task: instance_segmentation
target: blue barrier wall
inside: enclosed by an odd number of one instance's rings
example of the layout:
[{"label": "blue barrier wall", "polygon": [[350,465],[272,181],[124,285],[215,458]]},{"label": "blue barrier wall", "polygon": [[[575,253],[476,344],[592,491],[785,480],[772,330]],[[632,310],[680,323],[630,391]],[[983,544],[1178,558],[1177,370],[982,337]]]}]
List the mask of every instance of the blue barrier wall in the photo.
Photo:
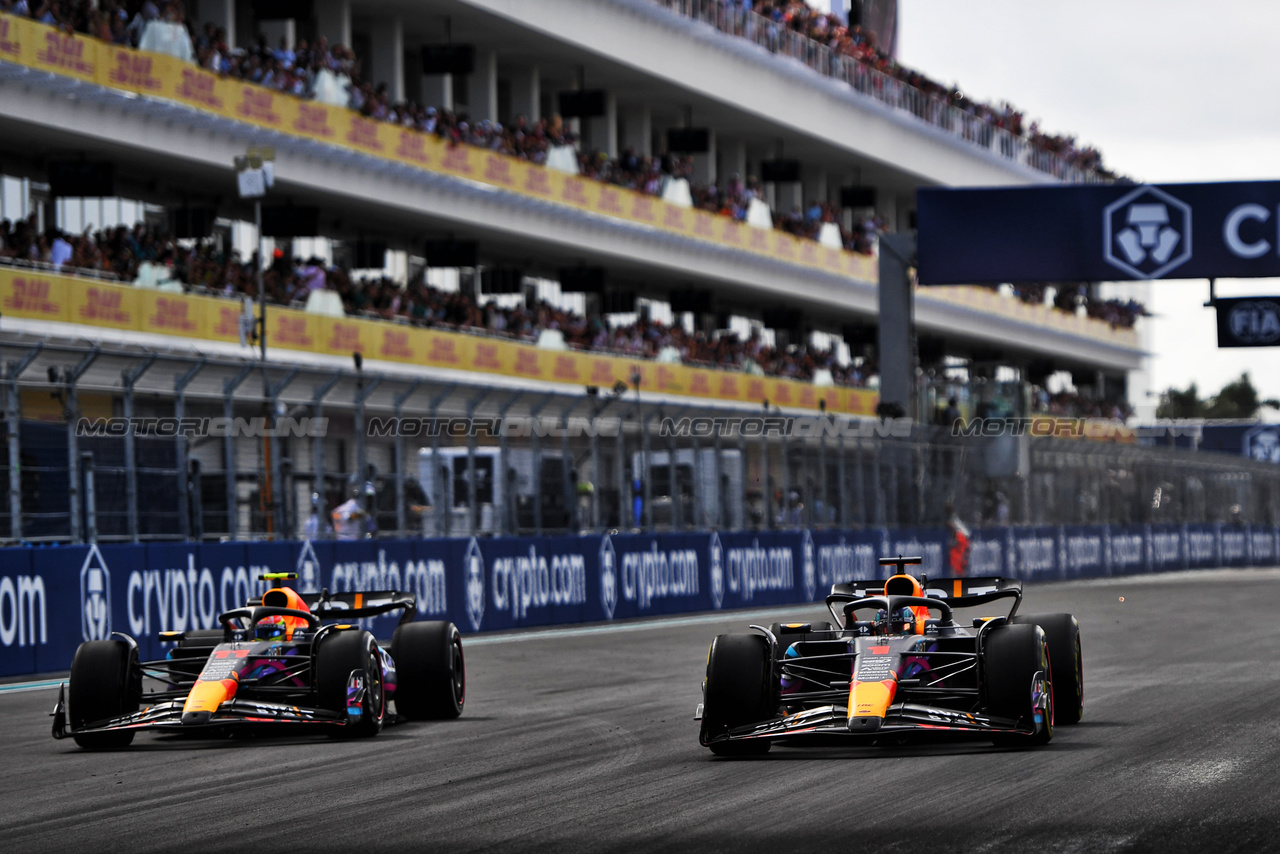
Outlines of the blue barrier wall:
[{"label": "blue barrier wall", "polygon": [[[818,601],[834,583],[883,577],[876,559],[887,554],[921,554],[928,575],[944,575],[947,542],[944,529],[868,529],[855,531],[730,532],[663,534],[615,534],[533,538],[117,545],[0,549],[0,676],[67,669],[77,644],[120,630],[138,639],[144,658],[161,656],[157,631],[217,627],[216,616],[265,591],[262,572],[298,571],[297,588],[303,592],[402,589],[417,595],[420,618],[453,620],[463,633]],[[1276,565],[1280,551],[1280,527],[1217,525],[1061,526],[981,529],[974,532],[969,574],[1010,576],[1037,582],[1195,568]],[[371,620],[370,628],[381,637],[390,636],[395,617]]]}]

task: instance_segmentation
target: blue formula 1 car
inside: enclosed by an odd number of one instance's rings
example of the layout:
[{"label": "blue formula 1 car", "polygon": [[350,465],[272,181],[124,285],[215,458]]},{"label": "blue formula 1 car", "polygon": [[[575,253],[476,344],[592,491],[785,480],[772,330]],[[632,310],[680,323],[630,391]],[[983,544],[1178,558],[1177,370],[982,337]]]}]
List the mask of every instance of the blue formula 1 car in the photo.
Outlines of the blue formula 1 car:
[{"label": "blue formula 1 car", "polygon": [[[701,743],[717,755],[765,754],[775,740],[796,743],[834,738],[893,743],[924,735],[971,735],[1010,745],[1041,745],[1052,739],[1055,725],[1077,723],[1083,712],[1083,667],[1078,624],[1072,614],[1017,615],[1022,596],[1021,582],[997,577],[918,579],[906,573],[907,566],[920,564],[918,557],[881,559],[880,564],[898,570],[878,588],[836,583],[825,601],[836,623],[791,623],[752,627],[753,633],[718,635],[709,649],[703,703],[697,707]],[[956,611],[1006,601],[1012,605],[1006,615],[958,621]]]},{"label": "blue formula 1 car", "polygon": [[[465,671],[460,633],[451,622],[412,622],[417,607],[413,595],[395,591],[331,594],[326,590],[310,603],[288,586],[270,588],[260,599],[219,615],[222,629],[161,633],[160,640],[176,644],[162,660],[140,662],[136,640],[116,632],[111,639],[80,644],[53,713],[53,737],[71,737],[83,748],[126,747],[140,729],[174,733],[223,733],[247,728],[322,731],[337,735],[371,736],[396,720],[458,717],[465,703]],[[398,611],[402,614],[388,651],[355,621]],[[262,575],[260,580],[281,581],[296,578],[292,572]],[[144,676],[162,687],[144,692]]]}]

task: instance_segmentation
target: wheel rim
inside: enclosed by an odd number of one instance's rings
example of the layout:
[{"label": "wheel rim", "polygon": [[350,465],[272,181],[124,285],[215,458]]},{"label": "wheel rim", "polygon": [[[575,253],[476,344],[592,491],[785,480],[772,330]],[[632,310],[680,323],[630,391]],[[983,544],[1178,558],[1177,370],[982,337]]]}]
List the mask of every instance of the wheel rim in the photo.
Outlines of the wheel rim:
[{"label": "wheel rim", "polygon": [[375,648],[371,644],[369,648],[368,662],[366,666],[367,675],[367,693],[370,699],[369,707],[374,720],[381,720],[385,712],[385,695],[382,677],[381,660]]},{"label": "wheel rim", "polygon": [[465,669],[461,642],[459,638],[455,638],[451,646],[452,689],[456,703],[460,708],[465,703]]}]

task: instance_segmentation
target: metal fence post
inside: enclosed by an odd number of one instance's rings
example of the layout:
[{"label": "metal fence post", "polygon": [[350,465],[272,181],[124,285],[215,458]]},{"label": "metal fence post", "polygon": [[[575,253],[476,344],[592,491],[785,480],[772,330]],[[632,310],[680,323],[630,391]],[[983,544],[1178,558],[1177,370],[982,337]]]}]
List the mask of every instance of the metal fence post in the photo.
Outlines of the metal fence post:
[{"label": "metal fence post", "polygon": [[190,481],[188,459],[188,440],[181,426],[185,413],[185,393],[187,387],[206,364],[206,357],[200,357],[195,365],[182,374],[176,375],[174,385],[175,389],[174,416],[180,427],[175,438],[175,454],[178,484],[178,500],[179,530],[183,540],[190,540],[192,536],[189,497]]},{"label": "metal fence post", "polygon": [[[327,520],[329,511],[326,502],[326,491],[324,479],[324,436],[314,436],[313,441],[313,493],[317,496],[315,510],[318,515],[323,515],[317,526],[316,535],[322,539],[328,539],[331,528]],[[312,403],[313,407],[313,417],[318,422],[322,417],[325,397],[342,378],[342,374],[335,374],[322,384],[313,387]]]},{"label": "metal fence post", "polygon": [[512,493],[516,485],[513,479],[508,477],[509,465],[507,431],[503,422],[511,408],[523,397],[524,392],[520,391],[510,398],[500,407],[498,416],[499,422],[499,471],[494,474],[495,487],[500,489],[502,498],[498,509],[501,513],[500,532],[505,535],[514,535],[518,532],[515,517],[515,497]]},{"label": "metal fence post", "polygon": [[469,535],[476,535],[478,528],[476,481],[477,476],[476,465],[476,433],[472,420],[479,406],[490,393],[491,388],[486,388],[467,402],[466,412],[468,423],[467,449],[468,461],[468,513]]},{"label": "metal fence post", "polygon": [[235,539],[238,533],[238,493],[236,481],[236,466],[234,432],[230,427],[234,416],[234,391],[253,371],[255,366],[246,364],[235,376],[224,381],[223,385],[224,399],[224,415],[228,429],[224,436],[224,466],[226,502],[226,534],[229,539]]},{"label": "metal fence post", "polygon": [[139,529],[136,460],[136,440],[133,427],[134,421],[134,385],[156,360],[156,354],[149,354],[143,360],[141,364],[134,368],[122,371],[123,393],[123,412],[128,428],[124,436],[124,447],[126,491],[127,530],[131,542],[136,543],[140,542]]},{"label": "metal fence post", "polygon": [[356,448],[356,486],[361,488],[361,505],[370,516],[376,514],[376,505],[373,509],[363,506],[368,499],[362,487],[367,475],[367,464],[365,410],[366,401],[381,383],[381,377],[374,376],[371,381],[365,382],[359,369],[357,375],[357,386],[354,401],[355,409],[354,424]]},{"label": "metal fence post", "polygon": [[447,536],[449,532],[452,498],[451,484],[447,477],[442,477],[440,452],[438,414],[439,406],[456,387],[456,383],[450,383],[428,403],[431,421],[432,456],[431,460],[432,472],[432,482],[435,494],[427,497],[432,503],[434,522],[433,529],[436,536]]},{"label": "metal fence post", "polygon": [[402,425],[404,404],[424,382],[420,379],[415,379],[407,389],[394,397],[395,435],[393,448],[395,469],[396,508],[397,532],[400,537],[407,537],[407,511],[405,499],[405,471],[404,448]]},{"label": "metal fence post", "polygon": [[534,526],[536,535],[541,536],[543,532],[542,491],[541,464],[540,429],[537,420],[541,412],[553,397],[554,393],[547,393],[530,411],[531,426],[532,466],[533,472],[532,476],[534,492],[533,504],[534,516]]},{"label": "metal fence post", "polygon": [[85,523],[85,542],[96,543],[98,538],[98,533],[96,513],[96,492],[94,478],[94,468],[93,453],[84,451],[80,456],[84,485]]},{"label": "metal fence post", "polygon": [[[273,486],[270,496],[270,508],[274,522],[274,530],[275,538],[285,539],[290,537],[293,527],[288,518],[289,494],[291,484],[287,484],[280,446],[279,430],[272,429],[270,440],[271,459],[270,466],[270,480]],[[267,388],[268,402],[271,412],[270,424],[275,424],[280,395],[298,374],[299,369],[295,367],[289,370],[281,380]]]},{"label": "metal fence post", "polygon": [[19,386],[19,377],[41,352],[44,344],[38,343],[19,359],[8,362],[7,407],[6,411],[7,427],[10,524],[10,535],[15,542],[23,540],[23,515],[21,481],[21,443],[20,434],[21,402]]},{"label": "metal fence post", "polygon": [[568,421],[569,415],[578,407],[578,400],[574,399],[561,413],[560,420],[562,431],[562,463],[561,467],[563,500],[565,505],[566,522],[568,533],[575,533],[578,527],[577,512],[577,484],[574,480],[573,474],[576,470],[576,466],[572,465],[573,461],[572,452],[569,439],[569,428]]},{"label": "metal fence post", "polygon": [[96,345],[72,370],[64,372],[63,376],[66,387],[66,407],[68,415],[68,491],[70,522],[70,538],[72,542],[84,542],[80,522],[79,466],[78,435],[79,408],[76,387],[77,381],[96,359],[101,350]]}]

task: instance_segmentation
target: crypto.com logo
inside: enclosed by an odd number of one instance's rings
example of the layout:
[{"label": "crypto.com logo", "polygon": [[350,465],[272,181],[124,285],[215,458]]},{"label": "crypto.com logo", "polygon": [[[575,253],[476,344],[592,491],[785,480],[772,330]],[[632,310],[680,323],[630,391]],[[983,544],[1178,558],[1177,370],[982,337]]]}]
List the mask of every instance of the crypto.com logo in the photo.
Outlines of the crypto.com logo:
[{"label": "crypto.com logo", "polygon": [[1192,258],[1192,214],[1190,206],[1157,188],[1145,185],[1136,189],[1104,208],[1104,257],[1107,262],[1138,279],[1157,279]]}]

